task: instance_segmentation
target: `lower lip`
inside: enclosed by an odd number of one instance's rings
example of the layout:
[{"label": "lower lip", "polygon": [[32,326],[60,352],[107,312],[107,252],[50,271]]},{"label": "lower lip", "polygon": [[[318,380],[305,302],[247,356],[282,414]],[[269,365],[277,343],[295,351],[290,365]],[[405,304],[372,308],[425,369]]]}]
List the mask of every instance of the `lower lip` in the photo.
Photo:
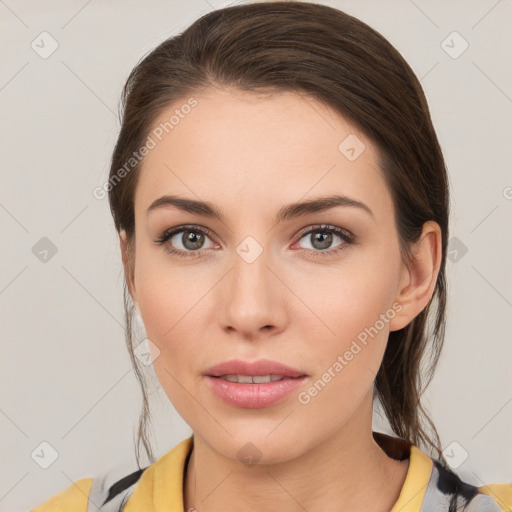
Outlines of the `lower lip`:
[{"label": "lower lip", "polygon": [[207,379],[214,393],[227,404],[237,407],[246,408],[260,408],[273,406],[290,394],[298,389],[305,381],[307,377],[289,378],[284,378],[283,380],[266,383],[253,384],[233,383],[218,377],[207,376]]}]

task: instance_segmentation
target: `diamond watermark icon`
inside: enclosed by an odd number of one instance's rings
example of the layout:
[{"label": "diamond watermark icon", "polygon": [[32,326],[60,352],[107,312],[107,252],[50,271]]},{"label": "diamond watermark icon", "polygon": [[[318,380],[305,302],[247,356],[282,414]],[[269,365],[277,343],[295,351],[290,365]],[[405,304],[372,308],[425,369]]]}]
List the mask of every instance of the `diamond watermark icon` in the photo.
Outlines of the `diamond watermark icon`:
[{"label": "diamond watermark icon", "polygon": [[150,340],[146,337],[134,350],[134,354],[141,363],[146,366],[150,366],[160,355],[160,351],[158,347]]},{"label": "diamond watermark icon", "polygon": [[52,445],[46,441],[42,441],[31,453],[31,458],[43,469],[47,469],[57,460],[59,456],[58,452],[54,449]]},{"label": "diamond watermark icon", "polygon": [[46,237],[42,237],[32,248],[32,253],[43,263],[47,263],[57,252],[57,247],[50,239]]},{"label": "diamond watermark icon", "polygon": [[366,147],[364,143],[354,134],[350,134],[339,144],[338,149],[349,161],[354,161],[365,151]]},{"label": "diamond watermark icon", "polygon": [[57,41],[47,32],[43,30],[31,43],[31,48],[43,59],[47,59],[58,49],[59,45]]},{"label": "diamond watermark icon", "polygon": [[460,467],[467,459],[469,455],[467,451],[456,441],[452,441],[442,452],[447,462],[452,469],[456,469]]},{"label": "diamond watermark icon", "polygon": [[469,44],[458,31],[452,31],[441,43],[441,47],[452,59],[456,59],[460,57],[468,48]]},{"label": "diamond watermark icon", "polygon": [[452,262],[456,263],[462,259],[464,255],[468,252],[468,248],[459,238],[455,237],[450,238],[448,242],[447,258]]},{"label": "diamond watermark icon", "polygon": [[252,442],[247,442],[237,453],[237,458],[242,462],[249,467],[252,467],[257,461],[261,459],[262,453]]},{"label": "diamond watermark icon", "polygon": [[263,248],[252,236],[248,236],[237,246],[236,251],[240,256],[245,261],[250,264],[256,260],[263,252]]}]

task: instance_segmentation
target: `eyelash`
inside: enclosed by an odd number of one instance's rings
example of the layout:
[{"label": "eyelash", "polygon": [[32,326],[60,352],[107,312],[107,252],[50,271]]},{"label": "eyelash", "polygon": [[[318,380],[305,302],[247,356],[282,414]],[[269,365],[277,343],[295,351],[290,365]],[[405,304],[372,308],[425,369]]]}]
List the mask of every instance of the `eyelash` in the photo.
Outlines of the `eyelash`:
[{"label": "eyelash", "polygon": [[[299,241],[306,236],[316,232],[329,232],[337,235],[345,242],[333,249],[319,250],[302,249],[300,252],[312,252],[314,258],[319,257],[327,257],[336,255],[346,248],[347,245],[351,245],[355,243],[356,237],[346,230],[329,225],[323,224],[313,226],[307,231],[300,234]],[[206,235],[211,238],[213,234],[208,230],[195,225],[185,225],[167,230],[158,238],[154,242],[160,246],[164,245],[165,250],[170,254],[183,258],[195,258],[200,256],[201,250],[195,251],[185,251],[177,250],[165,243],[180,232],[189,231]]]}]

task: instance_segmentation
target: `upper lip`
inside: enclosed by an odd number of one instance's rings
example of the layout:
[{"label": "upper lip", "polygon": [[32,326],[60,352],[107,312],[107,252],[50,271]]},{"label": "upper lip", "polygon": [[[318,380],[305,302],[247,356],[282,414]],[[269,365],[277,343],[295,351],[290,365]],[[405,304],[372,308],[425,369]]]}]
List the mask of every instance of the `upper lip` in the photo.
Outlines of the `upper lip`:
[{"label": "upper lip", "polygon": [[205,371],[204,375],[212,376],[233,375],[256,376],[278,375],[285,377],[301,377],[307,375],[303,372],[279,362],[266,359],[262,359],[255,361],[245,361],[236,359],[222,362],[212,367]]}]

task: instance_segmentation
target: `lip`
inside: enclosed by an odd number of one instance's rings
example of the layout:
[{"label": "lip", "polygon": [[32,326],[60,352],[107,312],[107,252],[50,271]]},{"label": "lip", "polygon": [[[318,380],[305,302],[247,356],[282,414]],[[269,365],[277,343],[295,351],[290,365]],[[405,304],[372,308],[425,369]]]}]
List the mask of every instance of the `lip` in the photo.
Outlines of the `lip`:
[{"label": "lip", "polygon": [[[277,404],[290,394],[298,389],[309,377],[305,372],[276,361],[261,359],[253,362],[236,359],[223,362],[208,369],[204,374],[212,392],[225,403],[235,407],[255,409],[273,406]],[[282,376],[282,380],[265,383],[256,383],[250,384],[229,382],[219,377],[225,375],[234,375],[257,376],[277,375]]]},{"label": "lip", "polygon": [[245,361],[237,359],[222,362],[206,370],[203,375],[213,377],[218,377],[224,375],[238,375],[255,376],[278,375],[290,378],[307,377],[307,373],[279,362],[266,359],[262,359],[255,361]]},{"label": "lip", "polygon": [[210,388],[217,397],[227,404],[236,407],[254,409],[268,407],[276,405],[293,392],[297,390],[305,382],[308,377],[286,377],[281,380],[267,383],[251,384],[229,382],[219,377],[206,376]]}]

